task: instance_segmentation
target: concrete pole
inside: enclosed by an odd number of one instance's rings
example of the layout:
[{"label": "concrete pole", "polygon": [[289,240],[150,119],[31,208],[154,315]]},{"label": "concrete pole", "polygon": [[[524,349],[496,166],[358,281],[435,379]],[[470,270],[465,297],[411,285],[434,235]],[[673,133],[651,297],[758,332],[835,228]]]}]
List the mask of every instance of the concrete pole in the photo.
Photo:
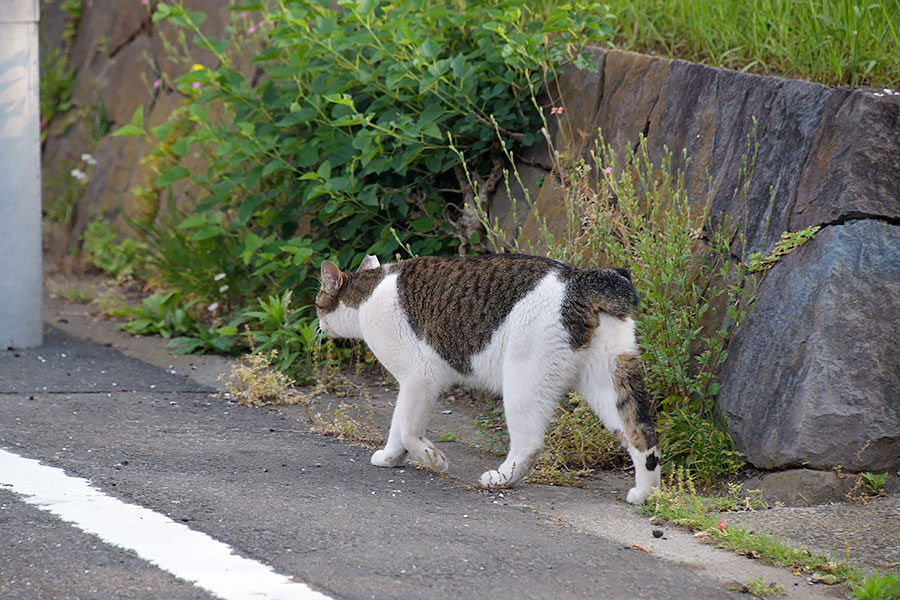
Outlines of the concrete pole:
[{"label": "concrete pole", "polygon": [[38,38],[39,0],[0,0],[0,353],[8,347],[22,348],[40,346],[43,340],[42,317],[42,264],[39,75]]}]

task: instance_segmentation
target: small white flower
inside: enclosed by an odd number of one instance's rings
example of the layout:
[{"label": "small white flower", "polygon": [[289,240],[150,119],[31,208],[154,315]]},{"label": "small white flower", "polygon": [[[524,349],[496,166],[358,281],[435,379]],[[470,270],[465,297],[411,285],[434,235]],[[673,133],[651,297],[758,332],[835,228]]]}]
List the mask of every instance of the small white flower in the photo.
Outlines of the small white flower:
[{"label": "small white flower", "polygon": [[219,281],[225,278],[226,276],[227,275],[223,272],[218,274],[214,277],[215,282],[216,281]]},{"label": "small white flower", "polygon": [[95,166],[98,162],[92,155],[88,153],[85,153],[81,155],[81,160],[88,164],[88,165]]},{"label": "small white flower", "polygon": [[207,310],[210,312],[214,312],[219,307],[219,303],[218,302],[214,302],[209,305],[208,304]]},{"label": "small white flower", "polygon": [[227,284],[225,284],[219,287],[219,292],[222,293],[229,289],[229,285]]},{"label": "small white flower", "polygon": [[88,175],[80,169],[76,168],[70,172],[71,176],[79,181],[83,182],[88,179]]}]

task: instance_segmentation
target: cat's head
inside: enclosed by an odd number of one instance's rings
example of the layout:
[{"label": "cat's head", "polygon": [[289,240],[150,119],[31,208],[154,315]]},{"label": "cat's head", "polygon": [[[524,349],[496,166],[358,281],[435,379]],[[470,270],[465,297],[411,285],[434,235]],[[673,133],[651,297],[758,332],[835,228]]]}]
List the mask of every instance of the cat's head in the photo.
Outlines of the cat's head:
[{"label": "cat's head", "polygon": [[375,272],[360,276],[366,272],[380,270],[380,264],[377,257],[369,255],[364,258],[355,274],[345,273],[329,260],[322,261],[320,288],[315,301],[320,329],[332,337],[358,337],[358,323],[355,310],[368,298],[373,288],[372,283],[380,278]]}]

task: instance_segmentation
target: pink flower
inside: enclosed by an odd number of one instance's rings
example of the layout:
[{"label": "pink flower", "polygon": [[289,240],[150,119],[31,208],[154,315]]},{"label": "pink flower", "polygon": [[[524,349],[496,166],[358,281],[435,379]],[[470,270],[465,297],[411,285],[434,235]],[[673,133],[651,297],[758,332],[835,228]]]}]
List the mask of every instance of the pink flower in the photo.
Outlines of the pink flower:
[{"label": "pink flower", "polygon": [[255,25],[250,25],[247,30],[248,35],[249,34],[251,34],[255,33],[256,29]]},{"label": "pink flower", "polygon": [[194,90],[199,90],[201,86],[201,83],[199,82],[193,82],[192,86]]},{"label": "pink flower", "polygon": [[564,111],[564,107],[560,106],[561,107],[555,107],[551,109],[551,114],[554,115],[561,115]]},{"label": "pink flower", "polygon": [[610,175],[612,172],[612,167],[607,167],[603,170],[603,174],[606,175]]},{"label": "pink flower", "polygon": [[718,530],[723,532],[727,530],[727,525],[725,520],[721,520],[717,523],[716,527]]},{"label": "pink flower", "polygon": [[143,6],[147,6],[148,4],[148,0],[141,0],[140,5]]},{"label": "pink flower", "polygon": [[157,89],[159,88],[161,84],[161,80],[160,79],[156,79],[153,83],[153,89]]}]

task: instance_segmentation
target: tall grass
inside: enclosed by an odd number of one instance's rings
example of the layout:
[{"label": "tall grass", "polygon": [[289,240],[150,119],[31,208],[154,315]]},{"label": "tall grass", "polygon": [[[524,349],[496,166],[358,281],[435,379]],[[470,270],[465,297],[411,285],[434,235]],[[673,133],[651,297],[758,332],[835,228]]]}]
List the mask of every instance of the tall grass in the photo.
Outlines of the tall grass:
[{"label": "tall grass", "polygon": [[837,86],[900,86],[900,0],[758,0],[751,2],[740,0],[607,0],[608,10],[616,16],[614,43],[620,48],[653,53],[749,72],[800,78]]}]

